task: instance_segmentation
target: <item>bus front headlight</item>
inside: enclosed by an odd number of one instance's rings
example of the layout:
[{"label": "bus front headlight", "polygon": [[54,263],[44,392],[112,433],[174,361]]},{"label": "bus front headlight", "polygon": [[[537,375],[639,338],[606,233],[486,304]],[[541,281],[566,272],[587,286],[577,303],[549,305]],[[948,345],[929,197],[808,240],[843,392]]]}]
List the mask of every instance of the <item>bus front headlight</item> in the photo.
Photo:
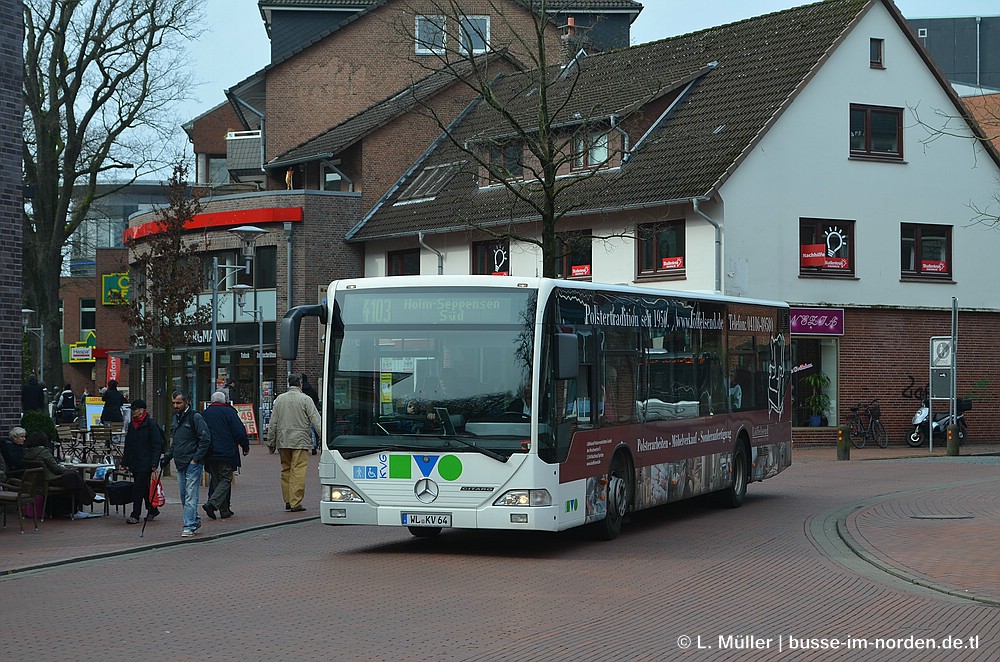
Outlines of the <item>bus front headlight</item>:
[{"label": "bus front headlight", "polygon": [[364,503],[364,499],[353,489],[342,486],[329,486],[329,501],[336,502]]},{"label": "bus front headlight", "polygon": [[499,497],[494,503],[495,506],[520,507],[540,507],[552,505],[552,499],[550,493],[544,489],[538,489],[536,490],[510,490]]}]

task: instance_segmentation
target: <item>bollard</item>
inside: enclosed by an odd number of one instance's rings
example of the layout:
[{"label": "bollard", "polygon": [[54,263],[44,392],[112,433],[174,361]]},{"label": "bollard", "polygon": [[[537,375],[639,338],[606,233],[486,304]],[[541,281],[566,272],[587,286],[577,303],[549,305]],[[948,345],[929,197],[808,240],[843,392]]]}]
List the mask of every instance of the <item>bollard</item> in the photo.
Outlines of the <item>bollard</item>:
[{"label": "bollard", "polygon": [[956,425],[949,425],[946,429],[946,436],[947,440],[946,455],[951,456],[959,456],[959,451],[958,428]]},{"label": "bollard", "polygon": [[837,431],[837,461],[843,461],[850,460],[850,449],[849,430],[844,426],[838,426]]}]

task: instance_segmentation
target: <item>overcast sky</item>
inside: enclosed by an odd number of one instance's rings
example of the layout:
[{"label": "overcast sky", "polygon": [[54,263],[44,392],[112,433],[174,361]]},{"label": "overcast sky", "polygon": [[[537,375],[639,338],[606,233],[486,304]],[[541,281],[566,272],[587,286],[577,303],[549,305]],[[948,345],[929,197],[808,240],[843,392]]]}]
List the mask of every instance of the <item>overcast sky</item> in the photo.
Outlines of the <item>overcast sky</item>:
[{"label": "overcast sky", "polygon": [[[192,119],[223,101],[223,91],[246,78],[269,63],[269,44],[256,0],[212,0],[205,3],[207,31],[200,41],[192,46],[192,59],[197,79],[201,81],[192,94],[198,98],[178,110],[183,122]],[[808,0],[645,0],[643,10],[632,27],[632,43],[637,44],[690,32],[800,5],[809,4]],[[996,0],[897,0],[897,5],[907,18],[949,16],[1000,15],[1000,2]]]}]

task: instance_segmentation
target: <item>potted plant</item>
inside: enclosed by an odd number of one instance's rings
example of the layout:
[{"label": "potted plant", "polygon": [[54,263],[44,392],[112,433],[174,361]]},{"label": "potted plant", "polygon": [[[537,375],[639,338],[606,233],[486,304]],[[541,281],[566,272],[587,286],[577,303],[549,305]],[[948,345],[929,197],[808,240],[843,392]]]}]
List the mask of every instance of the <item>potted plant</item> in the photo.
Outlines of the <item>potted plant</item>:
[{"label": "potted plant", "polygon": [[822,370],[815,373],[807,375],[802,379],[802,383],[811,388],[812,392],[803,401],[804,406],[807,408],[810,414],[809,425],[816,428],[820,425],[822,418],[828,411],[830,407],[831,401],[829,396],[822,391],[830,385],[830,378]]}]

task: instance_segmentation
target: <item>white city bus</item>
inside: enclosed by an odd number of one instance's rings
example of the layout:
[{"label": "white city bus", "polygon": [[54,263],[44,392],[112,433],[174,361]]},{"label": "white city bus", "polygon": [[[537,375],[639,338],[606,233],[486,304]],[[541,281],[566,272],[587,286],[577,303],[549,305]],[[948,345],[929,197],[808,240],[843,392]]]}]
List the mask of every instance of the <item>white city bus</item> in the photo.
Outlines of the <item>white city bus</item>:
[{"label": "white city bus", "polygon": [[643,288],[534,278],[475,276],[416,276],[333,281],[323,305],[295,307],[287,313],[281,327],[281,358],[295,360],[301,318],[318,315],[326,325],[320,509],[322,523],[406,526],[415,536],[433,536],[445,528],[536,530],[557,531],[591,523],[600,537],[615,538],[627,513],[713,491],[726,506],[740,506],[749,483],[771,477],[790,465],[789,308],[783,303]]}]

